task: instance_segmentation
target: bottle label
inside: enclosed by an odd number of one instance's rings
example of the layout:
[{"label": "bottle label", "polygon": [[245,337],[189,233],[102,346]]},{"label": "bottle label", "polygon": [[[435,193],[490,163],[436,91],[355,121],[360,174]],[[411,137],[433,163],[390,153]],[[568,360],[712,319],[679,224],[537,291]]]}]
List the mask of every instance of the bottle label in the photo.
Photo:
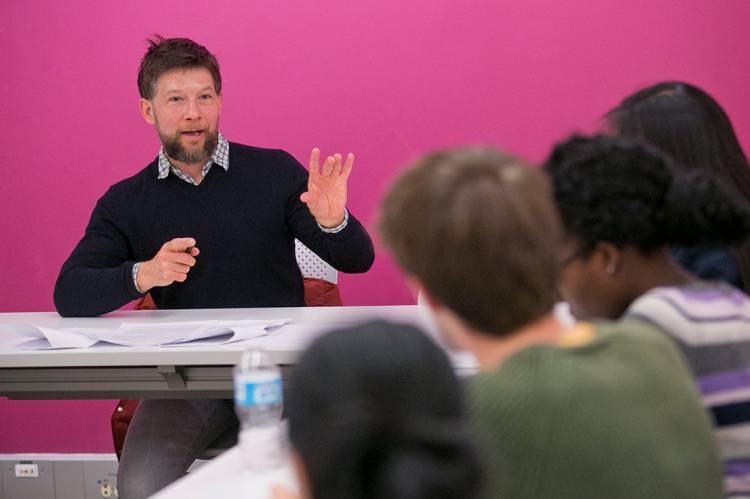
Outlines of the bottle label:
[{"label": "bottle label", "polygon": [[239,380],[235,383],[235,403],[242,406],[268,405],[281,404],[283,393],[281,379],[277,379],[273,380],[260,382],[255,382]]}]

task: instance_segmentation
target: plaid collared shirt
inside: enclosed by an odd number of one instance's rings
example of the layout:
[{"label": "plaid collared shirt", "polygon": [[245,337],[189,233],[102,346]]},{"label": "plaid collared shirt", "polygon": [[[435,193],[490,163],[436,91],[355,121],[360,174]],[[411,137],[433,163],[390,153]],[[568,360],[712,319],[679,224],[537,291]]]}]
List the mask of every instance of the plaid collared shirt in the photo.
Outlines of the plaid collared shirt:
[{"label": "plaid collared shirt", "polygon": [[[211,157],[207,163],[202,167],[202,176],[205,177],[213,165],[217,164],[228,171],[229,165],[229,143],[219,131],[217,144]],[[158,179],[161,180],[167,178],[170,172],[179,178],[193,185],[198,185],[194,179],[177,168],[170,162],[162,146],[159,151],[158,158]],[[330,233],[337,233],[343,230],[348,225],[349,213],[345,208],[344,221],[339,225],[332,228],[326,228],[318,224],[318,226],[323,232]],[[141,262],[136,262],[133,267],[132,271],[132,275],[136,290],[143,293],[139,288],[137,282],[137,275]]]},{"label": "plaid collared shirt", "polygon": [[[222,167],[227,171],[229,167],[229,143],[219,131],[217,144],[211,157],[202,169],[202,176],[205,177],[214,163]],[[166,179],[170,172],[190,184],[197,185],[194,179],[177,168],[170,162],[162,146],[159,151],[158,160],[158,180]]]}]

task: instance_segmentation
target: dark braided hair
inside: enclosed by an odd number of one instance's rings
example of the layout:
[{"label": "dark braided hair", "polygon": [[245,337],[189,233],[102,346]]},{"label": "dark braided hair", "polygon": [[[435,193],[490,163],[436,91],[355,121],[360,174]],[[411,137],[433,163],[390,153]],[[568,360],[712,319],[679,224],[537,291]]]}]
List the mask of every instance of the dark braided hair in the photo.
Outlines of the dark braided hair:
[{"label": "dark braided hair", "polygon": [[575,136],[555,147],[544,167],[552,179],[555,199],[566,230],[580,240],[585,250],[592,250],[599,241],[608,241],[620,247],[632,246],[646,253],[665,246],[693,246],[722,247],[743,243],[750,235],[750,208],[720,181],[696,170],[688,171],[676,168],[672,161],[654,148],[639,140],[601,135],[591,137]]}]

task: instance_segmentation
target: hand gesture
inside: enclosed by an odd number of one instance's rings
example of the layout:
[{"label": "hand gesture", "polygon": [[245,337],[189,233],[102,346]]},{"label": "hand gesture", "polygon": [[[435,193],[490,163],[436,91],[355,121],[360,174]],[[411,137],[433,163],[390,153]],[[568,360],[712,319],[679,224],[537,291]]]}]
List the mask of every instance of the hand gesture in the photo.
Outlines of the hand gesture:
[{"label": "hand gesture", "polygon": [[168,286],[174,282],[185,282],[189,271],[196,263],[195,257],[199,254],[195,239],[191,238],[176,238],[165,243],[151,260],[143,262],[139,266],[136,280],[139,289],[144,292],[154,287]]},{"label": "hand gesture", "polygon": [[342,166],[342,156],[338,153],[333,156],[327,156],[321,170],[319,162],[320,150],[314,147],[311,154],[309,168],[308,190],[300,196],[300,200],[305,203],[318,224],[327,228],[335,227],[343,222],[347,196],[347,181],[353,167],[354,157],[351,153],[347,155],[346,160]]}]

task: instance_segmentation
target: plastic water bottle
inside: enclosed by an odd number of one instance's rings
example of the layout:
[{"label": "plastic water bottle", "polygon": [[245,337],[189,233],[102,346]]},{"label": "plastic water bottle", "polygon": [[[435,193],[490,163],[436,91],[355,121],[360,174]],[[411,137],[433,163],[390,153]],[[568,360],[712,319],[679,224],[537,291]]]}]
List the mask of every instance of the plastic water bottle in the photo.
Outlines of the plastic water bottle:
[{"label": "plastic water bottle", "polygon": [[261,349],[251,349],[244,352],[240,362],[235,368],[234,377],[234,388],[235,408],[240,424],[239,443],[247,467],[253,470],[265,470],[275,468],[281,465],[286,455],[285,437],[281,423],[283,404],[283,395],[281,375],[279,368],[271,362],[269,355]]}]

